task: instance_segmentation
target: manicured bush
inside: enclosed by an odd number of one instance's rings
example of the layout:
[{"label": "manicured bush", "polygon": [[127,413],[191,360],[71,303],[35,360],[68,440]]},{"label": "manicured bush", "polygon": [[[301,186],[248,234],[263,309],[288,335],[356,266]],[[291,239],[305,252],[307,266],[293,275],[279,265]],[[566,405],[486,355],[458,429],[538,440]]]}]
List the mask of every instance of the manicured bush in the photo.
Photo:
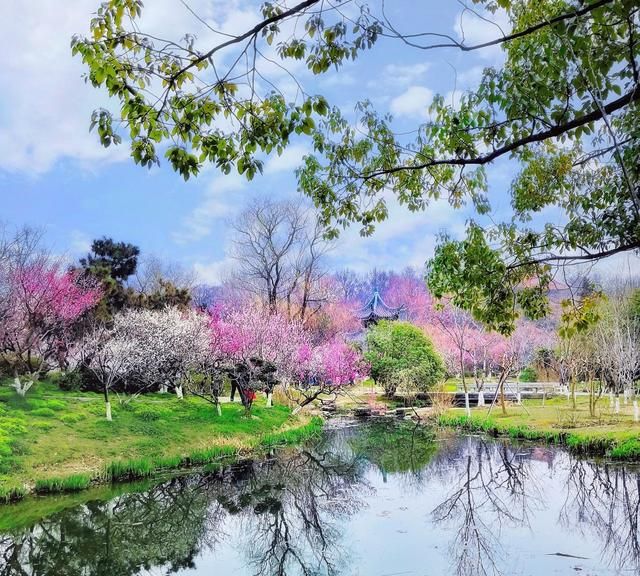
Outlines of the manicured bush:
[{"label": "manicured bush", "polygon": [[386,396],[392,397],[400,385],[408,393],[426,392],[443,379],[445,374],[445,368],[442,359],[429,338],[421,329],[407,322],[397,322],[381,321],[367,333],[367,351],[364,356],[371,366],[371,375],[375,381],[384,387]]}]

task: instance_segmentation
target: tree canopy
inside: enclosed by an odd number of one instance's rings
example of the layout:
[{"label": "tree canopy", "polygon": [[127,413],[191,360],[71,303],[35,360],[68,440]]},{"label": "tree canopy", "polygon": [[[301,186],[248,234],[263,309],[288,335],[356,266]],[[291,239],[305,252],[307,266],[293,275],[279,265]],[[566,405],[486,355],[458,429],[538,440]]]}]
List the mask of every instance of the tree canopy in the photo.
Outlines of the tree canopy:
[{"label": "tree canopy", "polygon": [[[128,137],[134,161],[146,167],[159,162],[160,145],[173,169],[189,179],[211,162],[227,175],[233,169],[250,179],[261,170],[264,154],[281,153],[296,135],[310,137],[313,148],[297,172],[299,189],[312,198],[331,237],[353,223],[366,235],[373,233],[376,224],[389,216],[387,201],[389,193],[410,210],[427,210],[432,201],[443,198],[456,208],[468,203],[476,209],[464,240],[443,237],[429,266],[429,286],[435,295],[451,294],[455,303],[500,332],[511,332],[520,313],[535,319],[547,313],[546,290],[552,279],[552,266],[601,258],[640,247],[639,125],[639,8],[635,0],[473,0],[488,22],[498,10],[506,16],[510,29],[496,28],[496,38],[475,46],[429,27],[408,34],[397,28],[378,5],[345,0],[327,5],[319,0],[263,4],[261,22],[234,36],[214,30],[212,44],[201,50],[189,34],[181,41],[153,37],[138,28],[143,9],[142,0],[110,0],[102,4],[91,24],[91,38],[74,37],[72,48],[85,62],[92,85],[105,88],[119,104],[120,124],[107,109],[96,110],[91,121],[105,147]],[[355,120],[321,95],[309,95],[297,77],[300,97],[292,102],[263,76],[267,48],[275,45],[279,67],[300,60],[315,75],[356,59],[364,50],[377,49],[378,39],[402,42],[406,50],[431,51],[445,48],[469,53],[497,46],[504,52],[503,64],[486,67],[477,85],[452,105],[438,94],[430,104],[430,120],[399,134],[391,118],[365,99],[357,104]],[[518,168],[510,187],[512,217],[499,222],[487,217],[491,210],[491,167],[501,158],[510,158]],[[547,209],[561,215],[559,224],[537,225],[534,218]]]},{"label": "tree canopy", "polygon": [[444,363],[428,337],[421,329],[407,322],[381,321],[371,329],[367,335],[367,351],[364,356],[371,366],[371,376],[385,388],[385,393],[389,396],[393,396],[400,385],[407,393],[425,392],[445,377]]}]

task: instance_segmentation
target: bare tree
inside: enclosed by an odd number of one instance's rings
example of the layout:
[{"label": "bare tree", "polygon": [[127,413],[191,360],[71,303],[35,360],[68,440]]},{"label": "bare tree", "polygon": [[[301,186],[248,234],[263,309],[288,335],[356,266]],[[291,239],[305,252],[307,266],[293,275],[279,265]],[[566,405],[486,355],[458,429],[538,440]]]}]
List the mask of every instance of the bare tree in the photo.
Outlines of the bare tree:
[{"label": "bare tree", "polygon": [[331,246],[324,238],[323,230],[309,208],[296,202],[261,200],[251,204],[232,225],[234,236],[232,243],[232,256],[237,264],[233,279],[240,288],[263,299],[272,313],[284,305],[290,317],[296,316],[302,321],[319,309],[324,299],[320,286],[320,282],[325,273],[322,259]]},{"label": "bare tree", "polygon": [[634,416],[637,421],[640,417],[636,398],[634,381],[640,369],[640,319],[633,312],[631,305],[631,300],[628,293],[620,292],[611,297],[603,307],[601,318],[595,330],[601,373],[611,393],[615,394],[615,412],[618,413],[620,409],[619,396],[620,392],[633,393]]},{"label": "bare tree", "polygon": [[154,255],[146,255],[138,259],[138,264],[133,277],[129,279],[128,284],[140,292],[147,295],[159,291],[163,289],[163,283],[170,282],[174,287],[191,290],[195,286],[196,280],[193,270],[186,269],[178,263],[164,260]]}]

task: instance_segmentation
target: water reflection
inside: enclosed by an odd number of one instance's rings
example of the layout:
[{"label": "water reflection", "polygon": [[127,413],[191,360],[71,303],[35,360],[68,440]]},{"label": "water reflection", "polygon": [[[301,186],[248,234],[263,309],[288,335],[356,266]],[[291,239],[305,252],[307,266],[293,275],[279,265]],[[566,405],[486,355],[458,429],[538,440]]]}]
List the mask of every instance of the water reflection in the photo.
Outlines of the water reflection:
[{"label": "water reflection", "polygon": [[376,424],[332,431],[312,446],[281,452],[262,462],[246,462],[224,469],[172,479],[144,489],[68,507],[26,526],[18,519],[47,507],[52,501],[43,498],[0,510],[0,524],[8,525],[6,514],[15,516],[15,528],[0,536],[0,576],[128,576],[136,574],[167,574],[314,575],[455,574],[463,575],[568,573],[581,570],[591,574],[640,573],[638,518],[640,507],[640,476],[637,469],[578,460],[558,449],[514,445],[475,437],[438,439],[431,430],[411,425]]}]

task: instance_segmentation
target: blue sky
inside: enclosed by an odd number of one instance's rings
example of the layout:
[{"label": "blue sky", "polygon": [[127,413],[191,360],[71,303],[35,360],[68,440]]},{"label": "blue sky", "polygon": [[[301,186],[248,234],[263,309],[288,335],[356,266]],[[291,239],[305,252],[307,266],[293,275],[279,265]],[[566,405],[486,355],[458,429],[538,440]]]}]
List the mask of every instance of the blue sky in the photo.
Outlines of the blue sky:
[{"label": "blue sky", "polygon": [[[102,94],[83,83],[81,62],[70,57],[69,42],[72,33],[86,32],[91,15],[100,0],[4,0],[0,32],[0,220],[11,225],[27,224],[43,228],[54,251],[75,258],[86,251],[92,238],[105,235],[139,245],[143,251],[192,267],[203,281],[217,282],[228,268],[228,222],[254,196],[297,197],[294,172],[308,145],[300,139],[283,156],[266,159],[265,175],[249,183],[236,175],[224,176],[210,168],[187,184],[165,164],[150,171],[132,164],[126,144],[106,151],[88,131],[90,111],[101,106],[116,108]],[[399,130],[410,129],[426,117],[426,110],[435,92],[455,99],[454,89],[463,89],[476,81],[483,67],[500,61],[500,51],[493,48],[469,55],[450,50],[426,52],[405,50],[399,42],[383,41],[355,63],[317,79],[299,70],[308,93],[324,93],[331,102],[350,112],[357,101],[368,97],[380,110],[392,112]],[[345,231],[331,256],[330,266],[355,268],[420,266],[432,253],[436,235],[445,230],[455,237],[463,233],[468,212],[452,210],[444,201],[417,215],[392,205],[390,220],[380,226],[374,237],[360,238],[356,229]],[[453,0],[438,2],[387,2],[387,12],[397,26],[407,32],[430,29],[464,37],[473,42],[494,38],[497,29],[471,14],[462,12],[462,4]],[[187,32],[196,34],[205,46],[208,34],[178,0],[147,0],[141,29],[177,39]],[[260,2],[249,0],[190,0],[190,6],[214,25],[229,31],[245,30],[255,23]],[[509,211],[507,192],[513,168],[505,161],[491,169],[492,203],[496,217]],[[273,79],[286,91],[289,80],[274,73]]]}]

